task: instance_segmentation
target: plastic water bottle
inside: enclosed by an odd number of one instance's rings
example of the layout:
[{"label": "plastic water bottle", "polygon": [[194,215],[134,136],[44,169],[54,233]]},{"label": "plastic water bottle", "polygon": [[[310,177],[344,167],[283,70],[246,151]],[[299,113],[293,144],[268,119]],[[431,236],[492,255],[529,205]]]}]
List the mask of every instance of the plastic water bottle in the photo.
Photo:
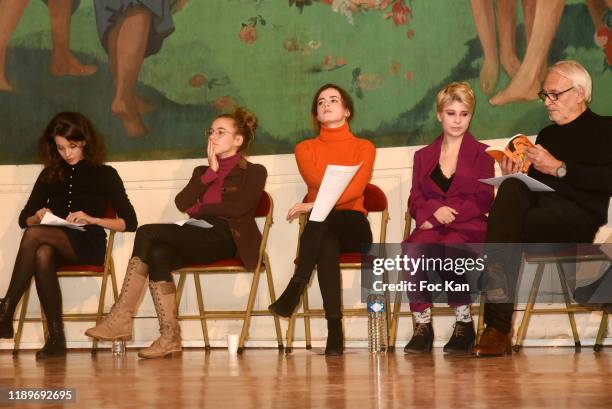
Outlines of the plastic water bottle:
[{"label": "plastic water bottle", "polygon": [[112,342],[112,355],[115,357],[120,358],[125,356],[126,350],[126,345],[125,340],[119,339],[114,339]]},{"label": "plastic water bottle", "polygon": [[367,300],[368,322],[368,329],[369,351],[372,353],[377,353],[386,352],[387,346],[387,327],[385,309],[385,298],[380,294],[369,294]]}]

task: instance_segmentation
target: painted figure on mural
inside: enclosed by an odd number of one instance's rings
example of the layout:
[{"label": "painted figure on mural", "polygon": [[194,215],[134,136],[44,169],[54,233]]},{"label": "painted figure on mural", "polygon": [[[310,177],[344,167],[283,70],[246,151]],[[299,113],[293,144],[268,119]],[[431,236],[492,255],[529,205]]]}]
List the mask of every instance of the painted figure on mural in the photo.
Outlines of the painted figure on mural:
[{"label": "painted figure on mural", "polygon": [[[516,29],[516,0],[497,0],[497,13],[494,12],[493,0],[471,0],[473,16],[483,51],[484,59],[480,74],[480,88],[487,94],[492,94],[497,84],[500,64],[511,80],[507,86],[492,97],[489,101],[492,105],[500,106],[519,101],[536,100],[538,91],[546,73],[548,52],[558,27],[565,4],[564,0],[522,0],[526,40],[526,50],[522,63],[517,57],[515,33]],[[612,7],[612,0],[586,0],[587,6],[597,28],[602,24],[602,18],[606,11]],[[499,36],[499,59],[496,37],[495,17],[497,17],[497,28]]]},{"label": "painted figure on mural", "polygon": [[102,45],[108,54],[109,64],[115,87],[115,93],[111,106],[112,113],[120,119],[128,136],[133,137],[141,137],[147,132],[141,116],[154,108],[148,104],[134,93],[134,88],[139,76],[144,59],[159,52],[162,46],[164,39],[174,31],[172,12],[183,8],[189,0],[94,0],[98,34]]},{"label": "painted figure on mural", "polygon": [[499,106],[522,100],[535,100],[547,68],[547,60],[548,52],[559,23],[564,7],[564,0],[551,0],[547,1],[527,0],[522,0],[523,12],[525,21],[526,51],[522,62],[517,58],[515,37],[516,25],[516,0],[497,0],[497,22],[499,30],[499,43],[500,55],[498,61],[497,54],[496,32],[494,17],[494,8],[492,0],[472,0],[472,10],[480,41],[483,48],[484,60],[480,75],[480,87],[487,95],[493,92],[497,83],[499,72],[499,61],[507,75],[512,79],[508,85],[489,100],[490,104]]},{"label": "painted figure on mural", "polygon": [[[70,52],[70,30],[71,14],[78,8],[80,0],[54,0],[50,2],[46,0],[49,10],[51,25],[52,51],[52,58],[50,66],[51,75],[58,76],[70,75],[77,76],[85,76],[94,74],[97,70],[96,66],[83,64]],[[0,91],[13,92],[13,87],[6,77],[5,69],[8,43],[23,14],[29,0],[0,0]]]}]

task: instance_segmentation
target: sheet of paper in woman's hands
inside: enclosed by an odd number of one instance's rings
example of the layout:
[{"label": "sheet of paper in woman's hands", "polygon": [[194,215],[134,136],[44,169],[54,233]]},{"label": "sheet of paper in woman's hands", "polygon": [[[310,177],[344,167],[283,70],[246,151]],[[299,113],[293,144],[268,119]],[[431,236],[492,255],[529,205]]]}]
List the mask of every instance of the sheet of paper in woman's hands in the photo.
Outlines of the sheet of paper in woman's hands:
[{"label": "sheet of paper in woman's hands", "polygon": [[212,225],[204,220],[191,218],[189,219],[176,221],[172,223],[182,226],[186,224],[191,225],[202,228],[209,228],[213,227]]},{"label": "sheet of paper in woman's hands", "polygon": [[353,166],[328,165],[316,197],[313,208],[310,214],[309,220],[319,222],[324,221],[333,208],[340,197],[363,163]]},{"label": "sheet of paper in woman's hands", "polygon": [[490,185],[497,186],[501,185],[502,182],[509,178],[515,178],[520,180],[525,183],[528,188],[532,191],[539,191],[552,192],[555,190],[543,183],[537,180],[532,178],[524,173],[518,172],[499,177],[484,179],[479,179],[479,181]]},{"label": "sheet of paper in woman's hands", "polygon": [[49,212],[46,212],[43,217],[40,223],[41,225],[60,226],[82,231],[86,230],[82,227],[86,224],[78,223],[73,223],[59,217]]}]

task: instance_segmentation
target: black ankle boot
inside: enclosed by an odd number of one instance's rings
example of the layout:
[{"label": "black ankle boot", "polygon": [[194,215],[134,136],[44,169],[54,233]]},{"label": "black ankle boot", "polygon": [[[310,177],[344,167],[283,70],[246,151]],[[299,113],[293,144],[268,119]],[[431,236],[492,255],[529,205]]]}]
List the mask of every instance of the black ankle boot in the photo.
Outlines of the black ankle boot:
[{"label": "black ankle boot", "polygon": [[63,327],[63,323],[61,322],[49,322],[49,328],[48,326],[49,335],[42,349],[36,352],[36,359],[43,359],[53,357],[61,357],[66,355],[66,342]]},{"label": "black ankle boot", "polygon": [[328,318],[327,321],[328,333],[325,352],[325,355],[332,356],[338,356],[343,354],[343,345],[344,337],[343,339],[342,318]]},{"label": "black ankle boot", "polygon": [[274,314],[283,317],[290,317],[300,301],[300,298],[306,286],[306,283],[296,280],[292,277],[287,287],[278,299],[268,307],[268,310]]},{"label": "black ankle boot", "polygon": [[432,348],[434,335],[432,323],[417,323],[414,330],[414,334],[408,344],[404,348],[404,353],[423,353],[430,352]]},{"label": "black ankle boot", "polygon": [[453,354],[466,353],[471,353],[474,346],[475,338],[475,333],[473,321],[467,322],[463,322],[457,321],[454,325],[454,330],[452,336],[443,348],[444,352]]},{"label": "black ankle boot", "polygon": [[10,299],[5,298],[0,300],[0,338],[12,339],[14,337],[13,320],[13,312],[9,310]]}]

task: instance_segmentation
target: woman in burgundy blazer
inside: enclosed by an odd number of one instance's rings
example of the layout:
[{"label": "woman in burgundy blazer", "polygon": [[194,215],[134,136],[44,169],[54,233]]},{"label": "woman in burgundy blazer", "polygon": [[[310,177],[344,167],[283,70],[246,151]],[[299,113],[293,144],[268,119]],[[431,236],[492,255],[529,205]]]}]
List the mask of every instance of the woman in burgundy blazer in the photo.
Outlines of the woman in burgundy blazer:
[{"label": "woman in burgundy blazer", "polygon": [[[475,100],[473,91],[467,83],[451,83],[437,94],[437,115],[444,132],[431,144],[417,151],[414,156],[413,177],[408,206],[410,214],[416,223],[415,229],[403,244],[404,254],[416,258],[420,256],[450,258],[461,256],[460,252],[430,245],[434,243],[483,243],[486,235],[487,215],[493,199],[493,187],[477,180],[494,176],[494,160],[485,152],[487,145],[480,143],[467,131],[473,113]],[[415,317],[416,325],[413,337],[403,350],[408,353],[430,352],[433,341],[433,328],[431,322],[431,294],[425,290],[421,291],[421,285],[428,283],[427,272],[420,270],[408,275],[408,281],[415,283],[415,291],[409,291],[410,307]],[[446,353],[470,352],[476,336],[471,318],[469,292],[448,291],[448,303],[454,307],[457,319],[452,337],[443,349]],[[465,283],[464,275],[457,271],[438,271],[444,282]],[[470,256],[463,251],[462,257]]]}]

